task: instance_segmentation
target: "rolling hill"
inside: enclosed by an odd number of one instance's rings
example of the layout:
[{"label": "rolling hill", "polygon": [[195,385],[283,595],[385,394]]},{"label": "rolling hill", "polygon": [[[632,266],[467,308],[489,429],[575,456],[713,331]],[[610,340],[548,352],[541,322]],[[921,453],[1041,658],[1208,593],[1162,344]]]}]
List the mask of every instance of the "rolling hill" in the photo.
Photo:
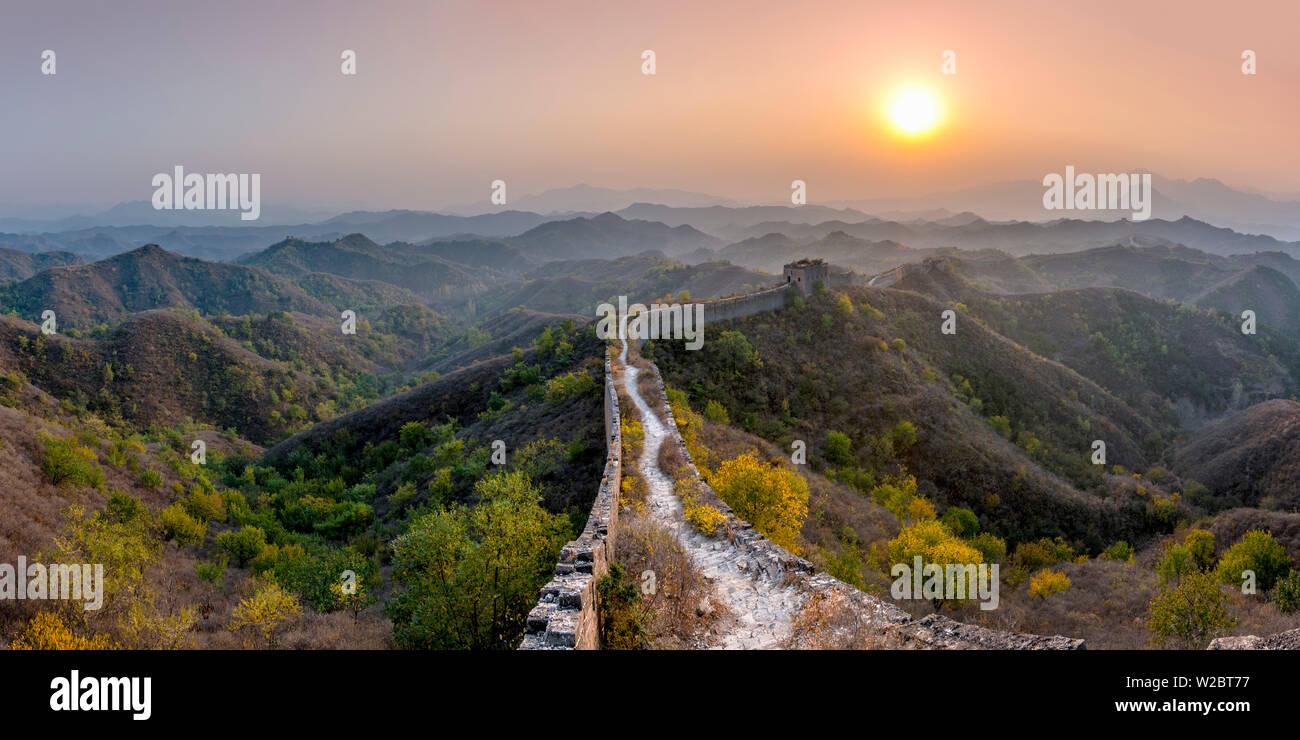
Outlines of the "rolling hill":
[{"label": "rolling hill", "polygon": [[171,253],[151,244],[99,262],[45,270],[26,280],[4,287],[1,300],[4,309],[35,319],[46,309],[55,310],[60,326],[87,329],[99,324],[118,322],[133,313],[167,307],[186,308],[213,315],[222,313],[243,314],[288,310],[323,316],[335,314],[333,309],[290,282],[260,270],[231,264],[208,262]]}]

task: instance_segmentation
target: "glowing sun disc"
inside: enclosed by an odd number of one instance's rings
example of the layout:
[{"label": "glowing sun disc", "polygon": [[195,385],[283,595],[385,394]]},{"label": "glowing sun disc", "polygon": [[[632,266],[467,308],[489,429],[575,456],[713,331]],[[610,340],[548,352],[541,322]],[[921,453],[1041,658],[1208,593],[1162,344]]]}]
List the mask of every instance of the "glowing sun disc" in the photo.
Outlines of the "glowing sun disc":
[{"label": "glowing sun disc", "polygon": [[909,136],[915,136],[926,133],[935,127],[939,118],[939,107],[935,96],[925,90],[917,88],[907,88],[895,94],[889,103],[889,118],[893,126],[900,132]]}]

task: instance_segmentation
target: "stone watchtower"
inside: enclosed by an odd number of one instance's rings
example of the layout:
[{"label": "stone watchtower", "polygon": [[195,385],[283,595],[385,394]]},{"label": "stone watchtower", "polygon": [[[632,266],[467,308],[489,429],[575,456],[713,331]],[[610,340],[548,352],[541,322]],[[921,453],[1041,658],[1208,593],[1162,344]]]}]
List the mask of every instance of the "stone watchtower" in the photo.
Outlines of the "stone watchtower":
[{"label": "stone watchtower", "polygon": [[827,264],[821,259],[811,259],[806,258],[784,265],[783,272],[784,282],[797,288],[804,297],[810,296],[817,281],[821,281],[824,287],[829,287],[829,274]]}]

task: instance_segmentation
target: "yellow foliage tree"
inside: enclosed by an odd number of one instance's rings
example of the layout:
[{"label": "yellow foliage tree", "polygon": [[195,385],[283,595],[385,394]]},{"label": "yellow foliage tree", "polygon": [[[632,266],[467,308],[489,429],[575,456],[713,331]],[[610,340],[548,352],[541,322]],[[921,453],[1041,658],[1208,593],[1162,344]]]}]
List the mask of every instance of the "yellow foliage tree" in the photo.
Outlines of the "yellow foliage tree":
[{"label": "yellow foliage tree", "polygon": [[914,476],[907,475],[879,484],[872,489],[873,498],[892,513],[903,525],[937,518],[933,506],[917,493],[917,482]]},{"label": "yellow foliage tree", "polygon": [[711,536],[717,533],[719,527],[727,521],[727,517],[718,509],[708,504],[702,503],[698,500],[701,485],[696,481],[683,479],[677,481],[674,486],[674,492],[682,502],[684,519],[696,529]]},{"label": "yellow foliage tree", "polygon": [[1045,569],[1030,579],[1029,594],[1045,599],[1054,594],[1063,592],[1069,589],[1071,585],[1071,581],[1064,573]]},{"label": "yellow foliage tree", "polygon": [[775,543],[797,554],[800,550],[800,530],[807,515],[809,492],[807,482],[795,472],[777,465],[761,463],[751,451],[724,463],[706,480],[741,519],[746,520]]},{"label": "yellow foliage tree", "polygon": [[245,599],[233,610],[232,619],[227,628],[234,632],[239,632],[246,629],[260,634],[266,641],[268,647],[274,647],[279,632],[286,622],[301,615],[301,608],[295,595],[285,590],[275,581],[268,579],[257,586],[255,593],[250,597]]},{"label": "yellow foliage tree", "polygon": [[41,611],[31,619],[18,639],[11,643],[12,650],[97,650],[110,649],[114,647],[106,635],[98,634],[88,637],[78,634],[72,630],[58,613],[52,610]]},{"label": "yellow foliage tree", "polygon": [[701,432],[704,420],[702,416],[691,408],[684,395],[673,391],[669,396],[669,406],[680,435],[694,464],[703,476],[708,476],[710,464],[709,453],[701,438]]},{"label": "yellow foliage tree", "polygon": [[889,542],[888,552],[891,563],[901,563],[911,566],[916,556],[920,556],[924,564],[979,564],[984,562],[982,552],[955,536],[938,520],[930,519],[917,522],[904,527],[898,536]]}]

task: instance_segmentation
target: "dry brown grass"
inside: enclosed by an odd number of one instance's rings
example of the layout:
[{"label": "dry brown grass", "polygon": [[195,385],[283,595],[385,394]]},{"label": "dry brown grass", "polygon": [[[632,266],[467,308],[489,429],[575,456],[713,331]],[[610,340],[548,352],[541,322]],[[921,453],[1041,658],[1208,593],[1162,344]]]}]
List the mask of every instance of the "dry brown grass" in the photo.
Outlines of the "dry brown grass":
[{"label": "dry brown grass", "polygon": [[689,475],[685,457],[676,443],[671,441],[665,441],[660,448],[658,458],[658,464],[663,471],[675,480],[681,480]]},{"label": "dry brown grass", "polygon": [[792,622],[790,635],[781,644],[782,649],[813,650],[850,650],[873,649],[880,647],[876,642],[879,631],[872,628],[864,618],[861,610],[853,607],[843,593],[834,592],[828,596],[820,593],[813,593]]},{"label": "dry brown grass", "polygon": [[[110,444],[102,439],[95,442],[86,434],[94,422],[76,429],[41,419],[17,409],[0,406],[0,540],[0,562],[14,563],[20,554],[33,560],[52,547],[53,537],[65,528],[64,509],[76,502],[90,511],[103,510],[109,490],[120,490],[136,498],[155,512],[174,501],[173,483],[182,482],[168,466],[154,458],[159,446],[151,443],[143,453],[133,452],[140,470],[150,469],[162,474],[163,484],[154,490],[142,485],[139,473],[128,466],[116,467],[107,462]],[[231,566],[216,590],[208,590],[195,574],[197,548],[165,543],[158,562],[146,574],[146,580],[155,596],[154,606],[158,615],[175,616],[187,608],[193,608],[197,617],[193,628],[183,639],[184,646],[202,649],[244,647],[225,627],[250,578],[248,572]],[[391,625],[375,605],[355,624],[349,614],[319,614],[306,607],[300,623],[286,632],[282,645],[293,648],[391,648]],[[62,435],[77,434],[95,450],[106,481],[102,489],[52,485],[40,468],[45,453],[40,434]],[[0,602],[0,647],[7,647],[36,612],[51,606],[47,603],[9,600]],[[229,440],[213,432],[199,432],[210,450],[247,452],[250,447],[243,440]],[[93,628],[120,639],[115,615],[104,613],[91,619]],[[223,526],[213,525],[208,532],[208,543]],[[76,425],[72,418],[61,418],[65,424]]]},{"label": "dry brown grass", "polygon": [[617,558],[626,568],[631,577],[640,582],[644,571],[653,571],[655,587],[653,594],[642,593],[641,599],[649,620],[647,631],[651,647],[657,649],[684,649],[704,647],[708,644],[710,628],[718,621],[729,617],[726,607],[714,600],[711,585],[693,564],[681,544],[669,530],[634,514],[623,521],[617,545]]}]

